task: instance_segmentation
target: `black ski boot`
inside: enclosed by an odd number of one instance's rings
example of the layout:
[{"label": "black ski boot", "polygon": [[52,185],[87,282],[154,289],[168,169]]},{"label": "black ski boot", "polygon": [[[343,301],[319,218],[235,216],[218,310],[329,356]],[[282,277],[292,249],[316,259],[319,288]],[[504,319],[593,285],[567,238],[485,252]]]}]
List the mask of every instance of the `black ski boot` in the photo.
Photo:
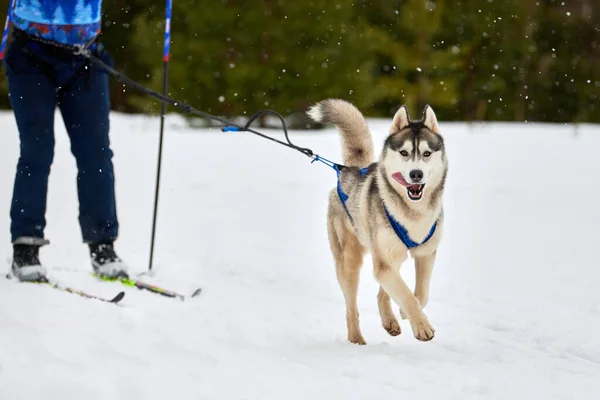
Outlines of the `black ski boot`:
[{"label": "black ski boot", "polygon": [[128,278],[127,267],[117,255],[114,249],[113,243],[99,243],[89,245],[93,268],[95,273],[103,277],[111,279],[120,278]]},{"label": "black ski boot", "polygon": [[26,244],[13,244],[13,259],[11,267],[12,273],[15,277],[21,281],[34,282],[42,282],[46,281],[46,270],[41,264],[39,258],[39,251],[40,245]]}]

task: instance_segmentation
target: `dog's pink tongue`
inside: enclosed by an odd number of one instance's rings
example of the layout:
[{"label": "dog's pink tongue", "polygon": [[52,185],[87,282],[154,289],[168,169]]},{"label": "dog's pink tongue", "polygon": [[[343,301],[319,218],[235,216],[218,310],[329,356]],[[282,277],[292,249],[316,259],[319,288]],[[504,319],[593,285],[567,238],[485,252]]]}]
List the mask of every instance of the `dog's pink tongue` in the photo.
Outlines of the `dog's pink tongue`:
[{"label": "dog's pink tongue", "polygon": [[[397,173],[392,174],[392,178],[396,180],[397,182],[406,187],[410,187],[412,186],[408,183],[406,181],[403,177],[403,175],[399,172],[395,172]],[[414,186],[419,186],[417,185],[411,185]]]}]

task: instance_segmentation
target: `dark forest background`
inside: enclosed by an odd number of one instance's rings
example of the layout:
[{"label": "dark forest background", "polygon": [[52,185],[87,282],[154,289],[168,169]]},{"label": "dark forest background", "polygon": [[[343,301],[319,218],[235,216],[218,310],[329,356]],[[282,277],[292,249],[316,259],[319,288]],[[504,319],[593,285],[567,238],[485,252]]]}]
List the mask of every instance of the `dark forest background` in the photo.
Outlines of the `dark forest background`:
[{"label": "dark forest background", "polygon": [[[202,110],[227,117],[248,115],[267,107],[288,115],[303,112],[309,104],[327,97],[343,98],[353,102],[370,117],[389,117],[403,103],[416,113],[426,103],[433,105],[440,120],[474,120],[577,122],[600,122],[598,98],[600,91],[600,0],[461,0],[457,1],[315,0],[173,0],[171,60],[169,68],[169,95]],[[132,78],[157,90],[161,91],[165,3],[145,0],[104,0],[103,41],[115,59],[116,68]],[[154,99],[124,87],[112,79],[112,106],[114,110],[129,113],[159,113],[160,107]],[[9,108],[4,70],[0,82],[0,108]],[[7,10],[8,0],[0,0],[0,7]]]}]

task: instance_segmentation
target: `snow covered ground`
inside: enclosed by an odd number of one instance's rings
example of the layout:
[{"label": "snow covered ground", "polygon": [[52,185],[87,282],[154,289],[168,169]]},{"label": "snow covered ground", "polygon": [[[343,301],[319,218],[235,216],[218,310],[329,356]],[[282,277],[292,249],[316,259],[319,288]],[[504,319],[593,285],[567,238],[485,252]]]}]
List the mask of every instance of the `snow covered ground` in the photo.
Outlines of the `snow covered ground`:
[{"label": "snow covered ground", "polygon": [[[441,124],[449,151],[450,171],[445,201],[446,230],[433,277],[431,299],[426,311],[437,332],[433,342],[415,341],[407,321],[401,321],[404,334],[392,339],[380,326],[370,260],[366,260],[359,295],[362,330],[369,345],[359,347],[346,342],[344,301],[335,277],[324,224],[327,193],[335,183],[334,172],[300,154],[250,134],[188,129],[179,117],[171,117],[167,124],[156,258],[156,275],[146,280],[187,294],[200,285],[204,293],[193,301],[181,302],[129,288],[120,306],[91,301],[47,288],[0,279],[0,400],[37,399],[399,399],[592,399],[600,392],[600,261],[596,252],[600,244],[599,127],[534,124]],[[147,269],[156,162],[158,119],[114,114],[111,121],[121,234],[116,248],[136,273]],[[49,190],[47,236],[51,242],[40,254],[52,276],[69,285],[109,297],[124,288],[118,284],[100,283],[86,273],[92,270],[77,225],[76,169],[62,121],[57,114],[57,143]],[[0,167],[0,251],[3,261],[11,256],[8,215],[19,142],[12,114],[1,112]],[[325,132],[291,132],[292,139],[330,159],[341,160],[337,134],[332,129]],[[388,121],[370,120],[379,147],[388,128]],[[415,277],[410,260],[402,270],[411,287]]]}]

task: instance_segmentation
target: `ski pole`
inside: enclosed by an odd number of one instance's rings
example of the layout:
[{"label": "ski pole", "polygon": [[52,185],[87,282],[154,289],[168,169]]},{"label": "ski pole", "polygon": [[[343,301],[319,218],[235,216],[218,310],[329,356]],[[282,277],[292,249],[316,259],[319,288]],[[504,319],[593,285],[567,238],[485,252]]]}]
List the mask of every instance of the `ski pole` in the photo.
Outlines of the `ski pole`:
[{"label": "ski pole", "polygon": [[[152,270],[156,229],[157,212],[159,195],[162,159],[162,155],[164,128],[164,122],[166,106],[166,102],[162,102],[161,108],[160,121],[159,146],[158,152],[157,171],[154,206],[153,217],[149,263],[148,271]],[[170,30],[172,6],[172,0],[166,0],[165,25],[164,47],[163,58],[163,89],[162,87],[163,96],[166,96],[167,88],[168,64],[170,57]]]}]

